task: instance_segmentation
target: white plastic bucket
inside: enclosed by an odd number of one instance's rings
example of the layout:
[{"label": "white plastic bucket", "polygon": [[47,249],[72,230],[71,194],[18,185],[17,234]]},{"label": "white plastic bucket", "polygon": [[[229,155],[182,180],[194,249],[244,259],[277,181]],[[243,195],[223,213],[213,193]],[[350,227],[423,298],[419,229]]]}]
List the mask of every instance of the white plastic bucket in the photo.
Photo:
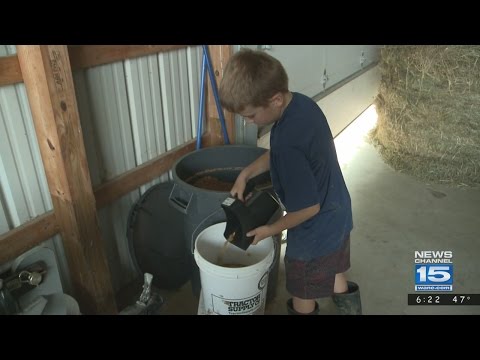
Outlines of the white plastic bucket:
[{"label": "white plastic bucket", "polygon": [[[275,253],[274,242],[271,237],[263,240],[256,245],[252,245],[245,251],[231,244],[224,249],[226,241],[223,235],[226,226],[225,222],[208,227],[198,235],[195,242],[194,257],[200,271],[200,275],[205,313],[209,314],[232,315],[264,315],[269,270],[273,262]],[[222,264],[229,264],[242,265],[245,267],[227,267],[218,265],[220,255]]]}]

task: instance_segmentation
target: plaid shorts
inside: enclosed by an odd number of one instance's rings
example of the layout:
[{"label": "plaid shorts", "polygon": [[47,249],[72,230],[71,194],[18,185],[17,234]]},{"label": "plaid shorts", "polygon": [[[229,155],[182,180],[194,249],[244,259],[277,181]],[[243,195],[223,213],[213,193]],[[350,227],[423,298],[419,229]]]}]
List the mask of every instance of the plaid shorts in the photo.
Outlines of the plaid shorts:
[{"label": "plaid shorts", "polygon": [[327,297],[333,295],[335,278],[335,274],[346,272],[350,267],[350,234],[345,239],[341,248],[334,253],[307,261],[302,261],[290,259],[286,256],[284,258],[286,277],[286,288],[289,293],[294,296],[303,299],[311,299]]}]

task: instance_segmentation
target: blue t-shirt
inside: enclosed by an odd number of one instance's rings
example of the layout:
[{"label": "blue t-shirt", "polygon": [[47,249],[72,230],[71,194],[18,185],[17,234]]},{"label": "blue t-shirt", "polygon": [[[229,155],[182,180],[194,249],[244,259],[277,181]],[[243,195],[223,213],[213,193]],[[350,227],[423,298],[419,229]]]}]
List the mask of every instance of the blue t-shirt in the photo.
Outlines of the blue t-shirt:
[{"label": "blue t-shirt", "polygon": [[351,205],[351,200],[338,161],[332,134],[324,114],[317,104],[310,98],[300,93],[292,93],[293,97],[281,117],[274,125],[271,130],[270,141],[270,171],[274,188],[285,207],[287,212],[294,212],[320,203],[320,211],[312,218],[288,230],[286,257],[305,261],[330,254],[339,249],[345,238],[353,228]]}]

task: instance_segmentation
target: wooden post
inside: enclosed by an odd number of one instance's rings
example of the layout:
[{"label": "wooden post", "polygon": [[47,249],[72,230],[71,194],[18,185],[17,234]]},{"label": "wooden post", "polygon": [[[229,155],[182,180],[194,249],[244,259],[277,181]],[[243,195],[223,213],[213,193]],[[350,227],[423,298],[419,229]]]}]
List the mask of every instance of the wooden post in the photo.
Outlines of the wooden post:
[{"label": "wooden post", "polygon": [[28,97],[57,222],[59,226],[67,256],[75,296],[80,305],[81,312],[85,314],[113,314],[117,312],[111,278],[98,223],[95,203],[80,124],[67,46],[38,45],[32,46],[18,45],[17,50],[20,66]]},{"label": "wooden post", "polygon": [[[208,139],[205,145],[210,146],[220,145],[224,144],[224,140],[218,113],[210,81],[208,79],[206,113],[206,128],[209,135]],[[218,88],[222,78],[224,69],[228,61],[232,54],[232,49],[231,45],[211,45],[209,48],[210,57]],[[235,141],[235,131],[234,114],[224,110],[224,115],[229,139],[232,145]]]}]

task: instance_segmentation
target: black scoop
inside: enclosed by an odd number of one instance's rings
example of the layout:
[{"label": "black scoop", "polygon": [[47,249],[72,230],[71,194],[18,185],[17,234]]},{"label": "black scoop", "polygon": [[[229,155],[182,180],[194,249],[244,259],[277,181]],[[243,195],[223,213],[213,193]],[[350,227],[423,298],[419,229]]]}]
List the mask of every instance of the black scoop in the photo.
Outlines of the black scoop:
[{"label": "black scoop", "polygon": [[271,188],[270,174],[267,172],[250,180],[247,184],[244,194],[244,197],[253,191],[253,196],[245,203],[240,200],[233,197],[226,198],[221,205],[225,212],[226,216],[226,228],[224,234],[225,239],[241,249],[246,250],[251,244],[254,238],[245,236],[249,231],[268,223],[280,206],[273,194],[265,190]]}]

